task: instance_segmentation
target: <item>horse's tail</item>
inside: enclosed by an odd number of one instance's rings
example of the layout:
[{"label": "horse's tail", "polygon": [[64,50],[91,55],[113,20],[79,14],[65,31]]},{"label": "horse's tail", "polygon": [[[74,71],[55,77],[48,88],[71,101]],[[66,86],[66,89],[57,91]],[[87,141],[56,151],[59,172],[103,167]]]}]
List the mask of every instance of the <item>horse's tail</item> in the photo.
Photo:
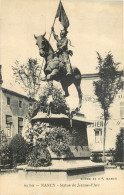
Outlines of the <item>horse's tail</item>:
[{"label": "horse's tail", "polygon": [[73,72],[75,79],[75,80],[79,82],[80,85],[81,82],[81,73],[79,69],[77,67],[73,66],[72,67]]}]

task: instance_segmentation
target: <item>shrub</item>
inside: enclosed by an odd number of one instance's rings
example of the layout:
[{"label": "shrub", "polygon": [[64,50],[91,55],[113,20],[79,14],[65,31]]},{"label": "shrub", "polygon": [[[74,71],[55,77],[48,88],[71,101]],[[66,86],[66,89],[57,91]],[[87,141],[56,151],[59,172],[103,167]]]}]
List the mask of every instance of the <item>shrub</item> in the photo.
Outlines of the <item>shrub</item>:
[{"label": "shrub", "polygon": [[32,126],[33,125],[28,125],[28,127],[26,131],[26,142],[27,140],[29,147],[30,145],[30,152],[27,158],[26,162],[29,166],[33,166],[37,167],[42,166],[46,166],[50,165],[51,161],[51,157],[49,152],[47,148],[47,143],[45,138],[47,130],[48,132],[49,130],[49,124],[45,123],[37,122]]},{"label": "shrub", "polygon": [[8,145],[8,141],[6,136],[3,130],[2,130],[0,134],[1,134],[0,137],[0,157],[1,163],[2,165],[11,164],[11,163],[12,157],[11,159],[12,156],[11,151]]},{"label": "shrub", "polygon": [[42,147],[36,146],[35,146],[33,150],[28,156],[26,161],[29,167],[30,166],[36,167],[45,166],[49,166],[51,163],[51,156],[48,150],[49,149],[44,148],[41,146]]},{"label": "shrub", "polygon": [[35,146],[39,146],[37,145],[41,146],[41,143],[45,145],[46,146],[47,146],[46,139],[45,139],[47,134],[51,129],[50,125],[47,123],[36,122],[33,126],[33,127],[31,126],[30,125],[26,131],[26,140],[32,148]]},{"label": "shrub", "polygon": [[0,151],[1,155],[1,164],[3,165],[10,164],[11,166],[12,162],[12,152],[8,145],[4,145],[1,149]]},{"label": "shrub", "polygon": [[102,154],[100,153],[92,153],[91,156],[91,160],[94,162],[102,162]]},{"label": "shrub", "polygon": [[26,155],[28,154],[29,150],[28,144],[26,142],[22,136],[23,135],[18,135],[20,134],[16,135],[12,138],[12,139],[9,145],[10,150],[11,149],[13,157],[13,164],[20,163],[25,163],[26,159]]},{"label": "shrub", "polygon": [[[30,165],[35,164],[34,162],[31,163],[31,159],[34,160],[33,159],[35,155],[37,156],[37,153],[39,153],[39,148],[40,150],[44,149],[44,151],[48,150],[54,152],[57,156],[61,157],[59,156],[65,155],[66,157],[71,155],[72,157],[72,154],[70,154],[70,150],[69,146],[71,142],[71,136],[68,130],[62,127],[58,127],[54,125],[48,123],[36,122],[33,126],[33,127],[28,128],[27,132],[26,133],[26,139],[30,145],[34,148],[31,154],[30,159]],[[40,163],[41,165],[41,160],[42,154],[38,163],[36,163],[39,167],[39,161]],[[48,152],[45,154],[48,154],[48,158],[49,160],[49,156]],[[28,159],[27,163],[29,161],[29,157]],[[33,155],[33,158],[32,157]]]}]

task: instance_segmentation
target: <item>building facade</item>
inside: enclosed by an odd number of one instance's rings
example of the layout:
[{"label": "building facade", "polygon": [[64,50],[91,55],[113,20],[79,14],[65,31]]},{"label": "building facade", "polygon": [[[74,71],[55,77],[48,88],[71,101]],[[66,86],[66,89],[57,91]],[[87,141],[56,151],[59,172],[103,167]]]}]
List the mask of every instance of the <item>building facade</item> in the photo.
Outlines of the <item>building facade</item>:
[{"label": "building facade", "polygon": [[[102,151],[103,149],[103,136],[104,122],[102,113],[103,113],[99,102],[97,101],[97,97],[95,96],[93,82],[98,80],[99,78],[98,74],[85,74],[87,75],[82,75],[82,86],[83,98],[82,109],[82,113],[84,113],[86,117],[92,124],[88,126],[87,130],[88,132],[88,138],[89,146],[92,151]],[[124,126],[124,94],[123,90],[120,90],[118,94],[116,96],[113,103],[112,103],[110,108],[109,110],[111,118],[110,119],[108,122],[107,126],[106,141],[106,150],[111,150],[109,149],[115,148],[116,137],[117,135]]]},{"label": "building facade", "polygon": [[3,133],[6,137],[9,141],[10,140],[17,134],[21,134],[26,118],[28,114],[29,105],[30,103],[29,98],[25,96],[10,90],[3,88],[2,86],[3,80],[2,82],[1,67],[0,65],[0,127],[1,137]]}]

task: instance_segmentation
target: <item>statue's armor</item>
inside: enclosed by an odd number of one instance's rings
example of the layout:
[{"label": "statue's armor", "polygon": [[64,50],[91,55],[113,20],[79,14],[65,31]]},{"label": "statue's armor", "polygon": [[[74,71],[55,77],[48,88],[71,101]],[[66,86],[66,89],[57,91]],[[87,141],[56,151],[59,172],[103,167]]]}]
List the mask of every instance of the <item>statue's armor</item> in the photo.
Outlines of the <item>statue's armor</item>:
[{"label": "statue's armor", "polygon": [[57,48],[59,51],[58,52],[58,56],[61,62],[65,63],[67,72],[67,74],[72,74],[72,69],[69,57],[68,48],[68,41],[67,37],[65,37],[61,39],[58,38],[58,35],[55,34],[55,32],[53,32],[53,35],[55,39],[57,42]]}]

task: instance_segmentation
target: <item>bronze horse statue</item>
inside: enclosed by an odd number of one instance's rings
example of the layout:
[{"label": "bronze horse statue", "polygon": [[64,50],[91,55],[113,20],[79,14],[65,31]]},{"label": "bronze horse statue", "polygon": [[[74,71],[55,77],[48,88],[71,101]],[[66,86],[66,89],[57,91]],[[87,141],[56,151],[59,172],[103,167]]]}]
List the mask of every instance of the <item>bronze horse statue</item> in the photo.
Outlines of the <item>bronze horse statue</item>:
[{"label": "bronze horse statue", "polygon": [[46,76],[46,79],[42,79],[48,81],[52,81],[54,80],[60,82],[63,89],[65,93],[65,97],[69,96],[68,87],[72,84],[74,84],[77,90],[79,99],[79,103],[77,109],[76,107],[76,111],[79,111],[82,105],[82,93],[80,85],[81,83],[81,74],[78,68],[76,67],[72,67],[72,76],[69,80],[68,77],[66,75],[66,69],[65,65],[57,56],[55,52],[49,42],[45,37],[45,33],[44,35],[36,36],[34,34],[34,36],[36,40],[36,45],[38,46],[39,50],[39,55],[44,58],[45,58],[46,63],[44,67],[44,72]]}]

